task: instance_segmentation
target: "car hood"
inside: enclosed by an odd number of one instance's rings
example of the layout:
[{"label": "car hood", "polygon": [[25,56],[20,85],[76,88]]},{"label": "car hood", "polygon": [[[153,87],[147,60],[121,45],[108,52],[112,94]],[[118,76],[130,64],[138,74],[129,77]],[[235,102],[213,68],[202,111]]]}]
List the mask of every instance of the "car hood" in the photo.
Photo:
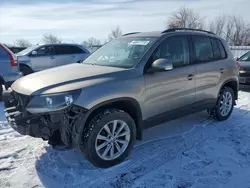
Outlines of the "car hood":
[{"label": "car hood", "polygon": [[11,88],[15,91],[22,94],[27,95],[32,95],[49,94],[62,92],[74,90],[86,87],[116,79],[118,75],[122,77],[122,73],[128,71],[127,69],[118,68],[101,66],[90,65],[82,64],[71,64],[46,70],[31,74],[27,76],[21,78],[12,84]]}]

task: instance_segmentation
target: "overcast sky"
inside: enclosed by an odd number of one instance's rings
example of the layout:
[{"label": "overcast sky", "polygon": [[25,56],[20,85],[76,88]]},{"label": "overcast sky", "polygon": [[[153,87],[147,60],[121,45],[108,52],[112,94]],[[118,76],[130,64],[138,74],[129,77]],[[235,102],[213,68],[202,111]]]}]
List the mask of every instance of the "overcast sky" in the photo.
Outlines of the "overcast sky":
[{"label": "overcast sky", "polygon": [[119,25],[124,33],[136,31],[148,31],[163,30],[166,25],[166,21],[170,14],[178,9],[182,6],[192,8],[206,18],[207,21],[212,20],[215,16],[223,14],[234,14],[242,16],[245,20],[250,22],[250,15],[249,10],[250,4],[250,0],[70,0],[0,0],[0,42],[12,44],[17,39],[24,38],[35,44],[41,40],[43,34],[51,33],[57,35],[65,42],[81,42],[90,37],[94,37],[104,41],[107,37],[111,29]]}]

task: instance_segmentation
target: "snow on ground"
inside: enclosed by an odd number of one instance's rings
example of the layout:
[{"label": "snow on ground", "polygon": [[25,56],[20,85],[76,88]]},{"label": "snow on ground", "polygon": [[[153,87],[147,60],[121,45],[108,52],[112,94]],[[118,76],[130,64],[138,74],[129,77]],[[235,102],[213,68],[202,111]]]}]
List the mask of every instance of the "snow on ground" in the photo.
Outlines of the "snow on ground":
[{"label": "snow on ground", "polygon": [[22,136],[17,133],[8,126],[4,119],[3,110],[3,103],[0,104],[0,187],[31,187],[35,188],[42,187],[72,187],[76,188],[89,187],[130,187],[135,188],[140,187],[151,188],[155,187],[184,188],[190,187],[194,188],[223,187],[231,188],[236,187],[245,188],[250,187],[250,120],[250,93],[246,92],[240,92],[238,103],[230,119],[223,122],[218,122],[209,118],[205,112],[199,113],[173,121],[145,130],[143,141],[138,142],[129,157],[124,163],[108,169],[99,169],[92,166],[81,154],[78,150],[58,151],[53,149],[40,139],[35,139],[28,136]]}]

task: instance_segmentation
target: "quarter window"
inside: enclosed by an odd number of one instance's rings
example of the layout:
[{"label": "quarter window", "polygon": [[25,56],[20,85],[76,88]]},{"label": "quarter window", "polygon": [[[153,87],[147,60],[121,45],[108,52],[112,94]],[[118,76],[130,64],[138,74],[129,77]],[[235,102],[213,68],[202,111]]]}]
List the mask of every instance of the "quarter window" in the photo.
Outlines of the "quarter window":
[{"label": "quarter window", "polygon": [[173,63],[173,66],[174,68],[188,65],[190,61],[189,60],[189,48],[188,41],[187,37],[183,36],[176,36],[178,37],[173,37],[169,38],[162,42],[152,55],[151,60],[152,62],[158,59],[163,58],[167,59],[168,60]]},{"label": "quarter window", "polygon": [[214,60],[218,60],[223,58],[222,57],[221,51],[219,47],[218,43],[216,39],[211,39],[211,40],[213,51]]},{"label": "quarter window", "polygon": [[221,41],[217,40],[218,45],[220,49],[221,55],[221,59],[225,59],[226,57],[226,53]]},{"label": "quarter window", "polygon": [[221,41],[220,41],[217,39],[212,38],[211,41],[213,49],[214,59],[214,60],[218,60],[226,58],[226,54],[222,44]]},{"label": "quarter window", "polygon": [[194,44],[195,56],[197,62],[205,62],[212,61],[213,59],[213,52],[211,43],[209,38],[208,37],[200,36],[193,36],[192,39]]}]

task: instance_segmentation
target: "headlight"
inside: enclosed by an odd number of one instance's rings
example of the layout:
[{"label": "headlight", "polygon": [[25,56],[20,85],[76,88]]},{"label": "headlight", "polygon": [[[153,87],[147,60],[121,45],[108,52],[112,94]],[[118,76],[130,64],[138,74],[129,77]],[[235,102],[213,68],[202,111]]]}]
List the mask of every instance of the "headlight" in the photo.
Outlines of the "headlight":
[{"label": "headlight", "polygon": [[76,90],[74,91],[66,92],[62,93],[46,95],[42,95],[33,97],[31,101],[29,103],[26,108],[26,110],[32,113],[41,113],[55,111],[61,110],[66,108],[70,106],[75,101],[76,101],[79,96],[81,92],[81,90]]}]

